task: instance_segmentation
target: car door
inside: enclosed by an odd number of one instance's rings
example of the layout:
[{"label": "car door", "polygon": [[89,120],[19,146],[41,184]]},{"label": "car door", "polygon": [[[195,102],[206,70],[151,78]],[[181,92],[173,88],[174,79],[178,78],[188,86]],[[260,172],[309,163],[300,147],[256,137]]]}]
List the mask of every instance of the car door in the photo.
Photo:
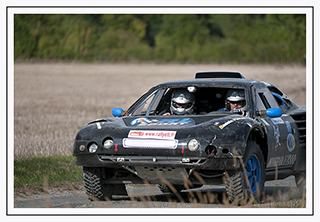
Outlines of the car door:
[{"label": "car door", "polygon": [[[295,149],[297,138],[296,139],[293,133],[296,129],[291,117],[285,114],[281,115],[283,116],[271,118],[266,115],[258,116],[258,120],[263,124],[267,133],[268,147],[268,156],[266,164],[266,168],[290,168],[294,163],[296,159],[296,155],[297,149]],[[261,111],[266,110],[270,108],[279,108],[278,104],[274,97],[268,88],[258,88],[254,90],[255,96],[255,101],[257,112]]]}]

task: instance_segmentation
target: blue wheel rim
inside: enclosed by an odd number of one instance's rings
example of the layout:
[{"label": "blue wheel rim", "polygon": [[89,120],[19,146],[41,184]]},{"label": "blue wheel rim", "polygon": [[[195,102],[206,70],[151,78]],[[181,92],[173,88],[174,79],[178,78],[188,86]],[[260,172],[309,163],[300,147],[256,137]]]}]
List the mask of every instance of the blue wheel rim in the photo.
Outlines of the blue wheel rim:
[{"label": "blue wheel rim", "polygon": [[247,162],[246,167],[246,171],[249,184],[248,184],[251,191],[254,195],[258,190],[261,182],[261,169],[260,162],[258,158],[255,154],[251,154],[248,159]]}]

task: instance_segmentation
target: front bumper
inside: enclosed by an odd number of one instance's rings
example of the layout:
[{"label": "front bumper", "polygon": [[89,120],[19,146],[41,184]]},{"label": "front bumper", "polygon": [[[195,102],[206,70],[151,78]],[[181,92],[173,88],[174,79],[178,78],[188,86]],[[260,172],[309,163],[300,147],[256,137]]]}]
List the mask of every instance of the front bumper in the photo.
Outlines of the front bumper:
[{"label": "front bumper", "polygon": [[134,166],[157,167],[169,167],[190,169],[201,170],[220,170],[226,171],[238,169],[240,168],[240,161],[241,157],[229,156],[228,155],[222,156],[215,156],[207,158],[195,157],[179,157],[157,156],[136,156],[106,155],[89,154],[85,155],[76,155],[76,164],[79,166],[96,167],[119,168],[126,166]]}]

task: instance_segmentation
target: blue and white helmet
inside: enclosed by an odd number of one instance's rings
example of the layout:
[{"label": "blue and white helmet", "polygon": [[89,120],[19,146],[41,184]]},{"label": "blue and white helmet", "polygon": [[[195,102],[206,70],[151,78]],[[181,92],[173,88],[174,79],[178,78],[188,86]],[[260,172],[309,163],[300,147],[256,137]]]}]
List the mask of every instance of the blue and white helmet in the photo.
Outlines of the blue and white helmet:
[{"label": "blue and white helmet", "polygon": [[234,102],[245,101],[245,95],[244,90],[240,89],[231,89],[233,90],[229,90],[226,96],[227,100],[231,102],[231,101]]},{"label": "blue and white helmet", "polygon": [[230,102],[241,102],[242,104],[242,106],[241,111],[246,110],[246,104],[245,93],[243,89],[229,89],[227,93],[225,102],[225,106],[229,111],[230,109]]},{"label": "blue and white helmet", "polygon": [[189,92],[187,89],[175,89],[172,94],[171,99],[171,108],[170,108],[172,113],[178,115],[192,114],[194,110],[195,98],[194,94]]}]

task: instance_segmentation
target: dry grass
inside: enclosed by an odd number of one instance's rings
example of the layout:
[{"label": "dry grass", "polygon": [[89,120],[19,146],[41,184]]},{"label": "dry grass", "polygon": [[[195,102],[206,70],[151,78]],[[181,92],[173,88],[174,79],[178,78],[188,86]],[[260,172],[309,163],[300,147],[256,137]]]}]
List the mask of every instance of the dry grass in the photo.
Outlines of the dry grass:
[{"label": "dry grass", "polygon": [[156,64],[100,64],[66,63],[16,63],[14,67],[14,157],[30,156],[71,155],[74,138],[79,128],[85,125],[88,121],[104,117],[111,117],[111,109],[115,107],[121,107],[125,109],[152,86],[162,82],[189,78],[193,78],[196,71],[222,70],[240,71],[245,77],[270,82],[277,86],[297,104],[306,105],[306,70],[304,66],[249,65],[229,65],[207,64],[200,65]]}]

